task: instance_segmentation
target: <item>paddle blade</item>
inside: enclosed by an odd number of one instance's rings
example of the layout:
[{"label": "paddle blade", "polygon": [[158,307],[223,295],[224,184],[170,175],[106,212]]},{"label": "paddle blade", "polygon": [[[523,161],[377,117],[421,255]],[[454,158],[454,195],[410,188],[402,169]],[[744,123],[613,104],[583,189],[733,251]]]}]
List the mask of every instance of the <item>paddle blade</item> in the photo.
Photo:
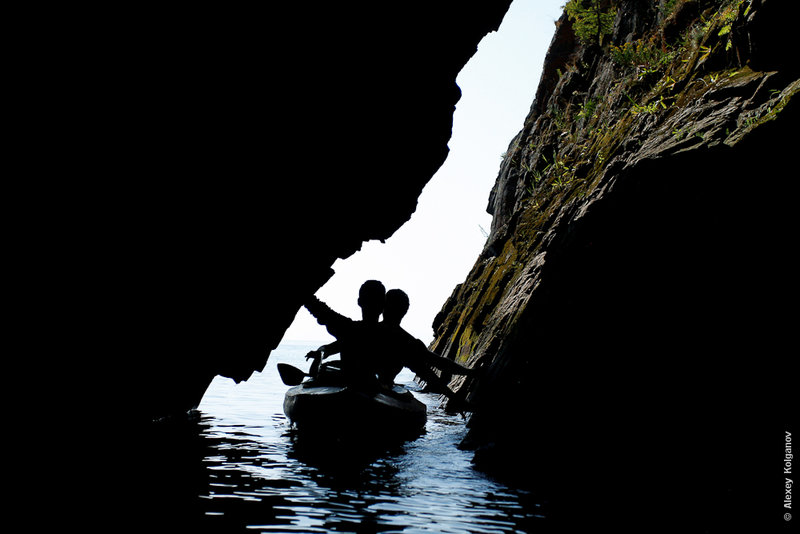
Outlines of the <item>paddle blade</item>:
[{"label": "paddle blade", "polygon": [[285,385],[292,386],[299,385],[307,375],[305,372],[291,365],[283,363],[278,363],[277,366],[281,379]]}]

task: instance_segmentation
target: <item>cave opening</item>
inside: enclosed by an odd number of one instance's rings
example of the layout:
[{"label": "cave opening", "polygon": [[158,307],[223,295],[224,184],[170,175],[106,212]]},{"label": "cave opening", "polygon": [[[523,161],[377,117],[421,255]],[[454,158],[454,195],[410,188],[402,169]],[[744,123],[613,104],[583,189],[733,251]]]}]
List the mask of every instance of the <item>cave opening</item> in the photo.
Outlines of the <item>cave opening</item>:
[{"label": "cave opening", "polygon": [[[461,95],[455,109],[447,159],[421,192],[414,213],[389,239],[367,241],[352,256],[337,260],[333,267],[335,274],[317,293],[322,300],[349,317],[358,317],[360,313],[354,297],[361,283],[371,278],[383,281],[388,288],[399,287],[409,294],[411,306],[403,324],[405,329],[426,343],[432,341],[434,334],[431,324],[452,290],[466,275],[483,248],[492,220],[485,207],[501,161],[509,142],[521,127],[538,84],[545,55],[562,8],[561,1],[531,2],[512,2],[498,30],[485,36],[456,79]],[[300,310],[282,339],[287,340],[326,340],[328,335],[304,309]],[[389,165],[406,155],[387,155]]]},{"label": "cave opening", "polygon": [[[483,248],[491,221],[486,205],[504,153],[523,122],[538,84],[542,66],[557,21],[562,11],[562,2],[551,0],[547,2],[512,2],[497,31],[487,34],[480,42],[477,50],[455,79],[461,94],[455,107],[448,157],[422,191],[413,214],[390,238],[366,240],[352,255],[336,259],[331,277],[316,294],[334,309],[349,317],[361,317],[356,297],[360,285],[367,279],[379,279],[389,288],[400,287],[410,295],[411,307],[402,324],[407,331],[427,344],[434,338],[432,322],[453,289],[466,275]],[[333,340],[302,306],[282,337],[281,343],[323,343]],[[372,166],[371,173],[383,182],[400,178],[392,168],[404,157],[401,146],[387,146],[380,150],[398,153],[380,156],[380,162],[376,161],[377,153],[351,155],[356,164]],[[390,183],[380,183],[370,187],[367,193],[385,198],[395,190]],[[330,226],[324,233],[339,226],[338,217],[354,218],[353,214],[330,214]],[[213,379],[212,384],[227,381],[231,375],[222,373]],[[325,191],[336,183],[320,174]],[[386,103],[379,106],[389,114],[398,112]],[[310,252],[304,249],[299,257],[301,263]],[[316,235],[309,246],[319,245]]]}]

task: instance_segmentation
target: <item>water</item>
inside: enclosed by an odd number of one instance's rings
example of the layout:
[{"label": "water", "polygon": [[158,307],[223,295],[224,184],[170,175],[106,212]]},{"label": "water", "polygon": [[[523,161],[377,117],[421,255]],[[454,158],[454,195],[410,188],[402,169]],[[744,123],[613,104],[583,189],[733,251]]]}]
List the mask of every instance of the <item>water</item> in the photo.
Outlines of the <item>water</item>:
[{"label": "water", "polygon": [[[528,491],[507,486],[475,470],[471,463],[472,453],[456,448],[466,431],[462,417],[443,413],[436,395],[415,393],[428,407],[428,421],[425,432],[415,440],[355,450],[351,448],[322,447],[305,441],[291,427],[281,408],[286,389],[276,371],[276,363],[285,362],[307,370],[304,354],[313,346],[305,344],[284,344],[274,351],[264,372],[238,385],[227,379],[216,378],[205,396],[195,419],[176,432],[181,439],[165,441],[178,444],[172,454],[161,451],[160,486],[170,507],[184,515],[177,523],[223,532],[397,532],[484,533],[536,532],[544,518],[543,508]],[[412,374],[402,373],[397,380],[414,388]]]}]

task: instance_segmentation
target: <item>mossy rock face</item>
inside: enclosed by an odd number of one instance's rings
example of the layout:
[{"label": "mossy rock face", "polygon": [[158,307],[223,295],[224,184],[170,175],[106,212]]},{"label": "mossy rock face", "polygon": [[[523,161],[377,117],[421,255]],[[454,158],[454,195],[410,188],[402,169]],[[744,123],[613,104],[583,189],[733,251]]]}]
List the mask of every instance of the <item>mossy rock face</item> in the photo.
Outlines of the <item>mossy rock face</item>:
[{"label": "mossy rock face", "polygon": [[[487,246],[467,279],[447,302],[433,346],[445,356],[487,365],[482,379],[461,381],[469,399],[484,408],[471,417],[469,443],[481,448],[481,463],[503,464],[503,457],[531,460],[525,468],[514,462],[510,467],[537,477],[548,469],[524,450],[518,432],[521,424],[539,431],[538,452],[561,467],[580,451],[569,440],[570,428],[580,428],[582,435],[608,435],[618,448],[598,446],[598,451],[625,464],[636,429],[648,421],[665,421],[664,432],[683,432],[677,423],[697,431],[697,449],[712,455],[712,436],[703,423],[714,413],[719,432],[735,441],[734,413],[781,402],[780,390],[765,386],[783,362],[779,343],[790,343],[787,319],[771,304],[777,294],[797,295],[791,244],[798,229],[792,215],[798,186],[791,176],[799,115],[796,95],[800,84],[796,58],[789,49],[764,62],[764,50],[777,50],[765,27],[785,27],[772,2],[704,1],[676,2],[674,11],[645,10],[653,19],[620,24],[605,47],[584,46],[570,37],[569,21],[562,18],[554,40],[557,56],[546,61],[541,86],[523,128],[509,146],[489,202],[494,220]],[[698,460],[680,455],[662,473],[668,480]],[[758,357],[748,369],[731,363],[730,356],[744,352]],[[618,2],[620,17],[641,6],[641,2]],[[724,457],[745,453],[746,439]],[[613,51],[626,45],[639,48],[627,56]],[[656,440],[657,430],[651,428],[643,434]],[[597,466],[595,475],[612,477]]]}]

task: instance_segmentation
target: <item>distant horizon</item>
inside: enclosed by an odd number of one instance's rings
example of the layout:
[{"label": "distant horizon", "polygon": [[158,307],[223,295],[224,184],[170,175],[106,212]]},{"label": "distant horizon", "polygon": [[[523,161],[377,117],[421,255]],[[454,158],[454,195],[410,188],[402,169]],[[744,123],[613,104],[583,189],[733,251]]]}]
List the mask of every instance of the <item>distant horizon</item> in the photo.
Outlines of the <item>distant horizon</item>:
[{"label": "distant horizon", "polygon": [[[383,243],[370,241],[363,244],[361,250],[345,260],[338,259],[332,267],[336,273],[315,295],[338,312],[354,319],[362,318],[356,302],[358,289],[367,278],[381,280],[388,289],[401,288],[410,296],[410,309],[401,326],[428,345],[434,338],[432,322],[458,284],[463,282],[484,247],[492,218],[486,211],[489,197],[499,171],[502,155],[524,124],[537,89],[545,56],[555,30],[555,24],[562,12],[563,0],[514,0],[498,31],[488,35],[481,41],[477,52],[456,78],[463,95],[456,106],[447,160],[424,188],[412,218]],[[280,343],[304,341],[325,344],[334,338],[302,307]]]},{"label": "distant horizon", "polygon": [[284,345],[292,345],[290,344],[299,345],[314,345],[319,344],[319,346],[323,345],[330,342],[329,340],[321,339],[282,339],[277,347]]}]

